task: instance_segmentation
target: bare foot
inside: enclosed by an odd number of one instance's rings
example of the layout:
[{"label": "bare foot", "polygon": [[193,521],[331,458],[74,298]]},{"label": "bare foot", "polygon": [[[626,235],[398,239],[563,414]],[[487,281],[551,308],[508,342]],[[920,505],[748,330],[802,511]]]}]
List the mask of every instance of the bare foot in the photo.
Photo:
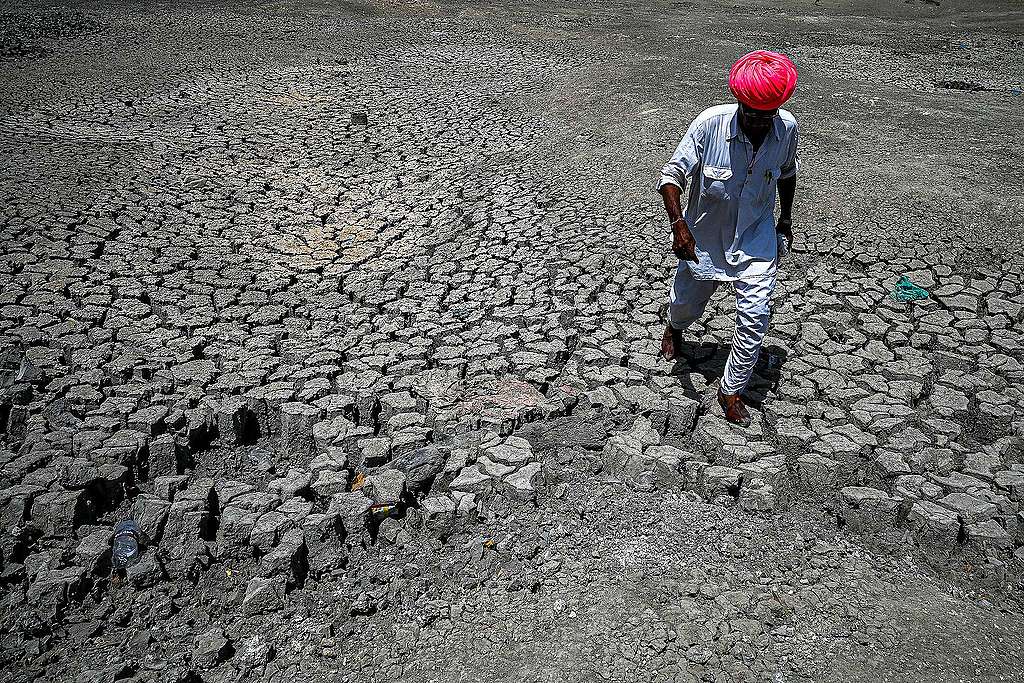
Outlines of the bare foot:
[{"label": "bare foot", "polygon": [[718,400],[728,421],[747,428],[751,423],[751,418],[741,397],[739,394],[731,395],[723,394],[719,389],[718,396]]},{"label": "bare foot", "polygon": [[678,357],[682,340],[682,331],[676,330],[667,324],[662,340],[661,347],[661,352],[664,358],[668,361],[673,361]]}]

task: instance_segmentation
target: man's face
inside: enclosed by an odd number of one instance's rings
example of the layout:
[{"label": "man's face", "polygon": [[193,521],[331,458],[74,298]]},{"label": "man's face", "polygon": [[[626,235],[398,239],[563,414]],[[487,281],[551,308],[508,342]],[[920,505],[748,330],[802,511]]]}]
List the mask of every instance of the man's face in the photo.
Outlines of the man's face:
[{"label": "man's face", "polygon": [[750,134],[762,135],[768,132],[778,114],[778,109],[768,110],[760,110],[751,108],[741,102],[739,106],[740,119],[740,123],[744,131]]}]

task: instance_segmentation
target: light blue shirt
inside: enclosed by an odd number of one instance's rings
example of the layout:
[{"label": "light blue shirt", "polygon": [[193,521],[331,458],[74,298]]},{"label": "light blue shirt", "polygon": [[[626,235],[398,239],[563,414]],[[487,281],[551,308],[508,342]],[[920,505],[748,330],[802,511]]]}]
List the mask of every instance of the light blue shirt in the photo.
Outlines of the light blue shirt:
[{"label": "light blue shirt", "polygon": [[752,144],[739,127],[737,104],[725,104],[706,109],[691,124],[667,164],[663,167],[658,189],[670,182],[685,191],[688,177],[691,181],[684,217],[694,237],[698,262],[686,261],[695,278],[709,280],[745,280],[774,275],[777,269],[778,245],[775,223],[775,201],[777,180],[795,175],[799,171],[797,122],[791,113],[781,108],[755,157]]}]

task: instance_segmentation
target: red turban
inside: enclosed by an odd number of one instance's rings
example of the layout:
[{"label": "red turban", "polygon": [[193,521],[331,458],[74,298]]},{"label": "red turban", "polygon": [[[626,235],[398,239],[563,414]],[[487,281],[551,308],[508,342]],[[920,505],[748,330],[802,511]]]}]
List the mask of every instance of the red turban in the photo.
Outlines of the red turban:
[{"label": "red turban", "polygon": [[790,98],[795,88],[797,80],[797,71],[791,60],[784,55],[770,51],[758,50],[744,55],[732,66],[729,76],[729,88],[738,101],[754,109],[763,110],[772,110],[778,108]]}]

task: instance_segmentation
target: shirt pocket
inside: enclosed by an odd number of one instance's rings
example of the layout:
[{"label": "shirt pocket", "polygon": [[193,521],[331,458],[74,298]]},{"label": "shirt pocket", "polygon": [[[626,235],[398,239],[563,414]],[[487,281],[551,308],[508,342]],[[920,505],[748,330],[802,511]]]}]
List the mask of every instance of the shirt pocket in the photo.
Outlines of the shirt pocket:
[{"label": "shirt pocket", "polygon": [[762,205],[766,202],[772,201],[777,181],[781,171],[779,166],[769,166],[760,173],[757,193],[756,195],[758,204]]},{"label": "shirt pocket", "polygon": [[732,169],[728,167],[712,166],[704,166],[702,170],[703,180],[702,195],[709,198],[723,201],[729,199],[729,194],[727,188],[728,181],[732,178],[733,174]]}]

